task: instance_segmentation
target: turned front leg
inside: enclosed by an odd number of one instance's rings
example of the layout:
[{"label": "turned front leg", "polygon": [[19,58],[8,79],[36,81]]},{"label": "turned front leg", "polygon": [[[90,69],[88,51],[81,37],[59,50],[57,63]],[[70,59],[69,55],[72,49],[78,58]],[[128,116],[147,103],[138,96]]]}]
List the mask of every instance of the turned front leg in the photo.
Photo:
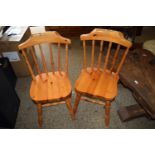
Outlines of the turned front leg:
[{"label": "turned front leg", "polygon": [[109,127],[110,119],[110,109],[111,105],[110,101],[106,101],[105,106],[105,123],[106,127]]},{"label": "turned front leg", "polygon": [[37,107],[38,117],[38,123],[39,127],[42,127],[42,107],[41,103],[37,103]]}]

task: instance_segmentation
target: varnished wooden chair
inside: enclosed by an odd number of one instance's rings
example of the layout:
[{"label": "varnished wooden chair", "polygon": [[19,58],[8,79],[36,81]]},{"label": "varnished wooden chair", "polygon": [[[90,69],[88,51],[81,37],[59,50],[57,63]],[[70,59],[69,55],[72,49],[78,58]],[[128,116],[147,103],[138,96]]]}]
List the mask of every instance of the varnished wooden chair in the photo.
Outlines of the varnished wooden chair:
[{"label": "varnished wooden chair", "polygon": [[[80,99],[99,104],[104,105],[105,109],[105,124],[107,128],[109,126],[110,118],[110,111],[111,101],[116,97],[117,93],[117,85],[119,78],[119,73],[125,59],[130,47],[132,46],[132,43],[124,38],[123,34],[120,32],[111,30],[103,29],[94,29],[93,31],[88,34],[84,34],[80,36],[80,38],[83,42],[84,55],[83,58],[83,68],[79,77],[75,84],[76,97],[74,107],[73,106],[74,115],[76,114]],[[89,67],[86,66],[86,44],[87,40],[92,41],[91,58],[91,63]],[[97,67],[95,67],[94,58],[95,48],[95,44],[96,42],[100,42],[100,46],[97,64]],[[102,53],[104,48],[103,48],[106,42],[108,42],[108,46],[105,58],[105,60],[103,68],[101,67],[101,63]],[[116,61],[121,47],[122,45],[125,49],[124,53],[122,56],[120,61],[116,67]],[[116,48],[112,60],[110,57],[111,50],[114,43]],[[100,101],[103,100],[104,102]],[[111,59],[111,64],[110,62]]]},{"label": "varnished wooden chair", "polygon": [[[68,45],[71,44],[71,40],[63,37],[55,31],[48,32],[46,32],[38,34],[33,35],[27,40],[23,43],[18,46],[20,51],[21,50],[24,57],[30,73],[32,77],[32,80],[30,88],[30,96],[32,100],[36,103],[38,114],[38,123],[41,128],[42,125],[42,109],[43,107],[52,106],[65,103],[69,111],[72,118],[73,118],[73,111],[71,105],[71,93],[72,91],[70,81],[68,75]],[[55,66],[53,56],[53,50],[52,45],[57,47],[58,63],[58,71],[55,71]],[[65,59],[65,71],[62,71],[61,67],[61,45],[65,46],[65,57],[62,59]],[[31,65],[27,56],[27,52],[31,52],[33,58],[37,73],[36,72],[36,76],[34,72]],[[44,52],[49,52],[50,62],[50,71],[48,71],[47,63],[46,62]],[[40,52],[41,60],[43,68],[43,73],[41,70],[38,59],[36,56],[36,52]],[[47,47],[48,51],[43,51],[43,44],[47,43]],[[34,50],[38,47],[38,51]]]}]

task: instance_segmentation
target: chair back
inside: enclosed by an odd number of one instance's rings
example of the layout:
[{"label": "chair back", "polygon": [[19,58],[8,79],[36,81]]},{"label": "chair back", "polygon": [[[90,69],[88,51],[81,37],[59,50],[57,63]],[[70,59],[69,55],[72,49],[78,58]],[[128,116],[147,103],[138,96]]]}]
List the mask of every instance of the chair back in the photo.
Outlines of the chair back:
[{"label": "chair back", "polygon": [[[103,69],[103,71],[107,70],[107,69],[111,71],[111,72],[116,72],[114,73],[118,74],[123,64],[130,47],[132,46],[132,43],[126,39],[124,37],[123,33],[117,31],[105,29],[94,29],[93,31],[88,34],[84,34],[80,36],[80,38],[83,42],[83,48],[84,52],[83,61],[83,69],[86,69],[87,67],[86,48],[86,41],[90,40],[91,42],[92,40],[91,58],[91,62],[90,66],[92,71],[94,70],[94,62],[95,44],[96,42],[100,42],[99,54],[98,57],[97,66],[97,70],[100,70],[101,66],[102,53],[104,48],[103,48],[106,42],[108,42],[108,46],[106,54],[105,61]],[[125,48],[125,49],[121,58],[116,68],[116,62],[121,46]],[[110,57],[112,46],[114,44],[116,44],[115,49],[116,47],[112,60]],[[111,61],[110,63],[110,59]],[[115,71],[114,70],[115,68]]]},{"label": "chair back", "polygon": [[[57,55],[58,61],[57,59],[58,65],[58,71],[61,76],[62,67],[61,62],[61,47],[62,45],[65,46],[65,73],[68,74],[68,45],[71,44],[71,40],[67,38],[62,37],[60,34],[55,31],[48,31],[46,32],[32,35],[28,40],[27,40],[18,46],[19,50],[21,50],[24,57],[30,73],[32,77],[33,80],[35,80],[35,74],[32,67],[30,63],[30,61],[27,55],[27,52],[30,51],[33,60],[36,68],[37,73],[40,77],[41,79],[41,74],[45,72],[48,78],[48,72],[53,72],[51,73],[55,74],[55,66],[53,54],[53,50],[52,45],[55,44],[56,44],[57,48]],[[49,49],[50,65],[50,71],[48,71],[47,62],[45,58],[44,52],[46,52],[47,51],[43,51],[43,44],[47,44]],[[41,57],[42,67],[43,65],[43,71],[41,71],[41,69],[39,65],[38,59],[36,55],[36,52],[39,52]],[[39,50],[34,50],[37,48]]]}]

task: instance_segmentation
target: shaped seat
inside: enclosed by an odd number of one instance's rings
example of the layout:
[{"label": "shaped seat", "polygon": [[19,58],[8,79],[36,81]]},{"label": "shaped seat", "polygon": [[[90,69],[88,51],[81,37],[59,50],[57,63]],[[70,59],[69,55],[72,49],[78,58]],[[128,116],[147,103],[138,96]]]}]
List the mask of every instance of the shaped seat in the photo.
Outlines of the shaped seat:
[{"label": "shaped seat", "polygon": [[51,102],[53,101],[67,98],[70,93],[71,95],[71,85],[69,80],[65,73],[66,72],[61,72],[62,75],[59,74],[59,72],[55,72],[55,74],[51,73],[53,72],[48,72],[48,78],[45,73],[41,74],[41,76],[43,80],[40,79],[39,75],[36,76],[36,81],[32,81],[30,89],[30,95],[32,99],[38,102]]},{"label": "shaped seat", "polygon": [[97,97],[107,99],[112,99],[116,96],[117,92],[117,83],[119,78],[117,74],[113,73],[112,73],[108,70],[105,71],[105,72],[102,70],[98,71],[96,68],[92,73],[91,68],[87,68],[87,72],[86,70],[82,70],[82,71],[77,81],[76,82],[75,87],[76,91],[81,93],[82,94],[86,94],[94,96],[92,97]]}]

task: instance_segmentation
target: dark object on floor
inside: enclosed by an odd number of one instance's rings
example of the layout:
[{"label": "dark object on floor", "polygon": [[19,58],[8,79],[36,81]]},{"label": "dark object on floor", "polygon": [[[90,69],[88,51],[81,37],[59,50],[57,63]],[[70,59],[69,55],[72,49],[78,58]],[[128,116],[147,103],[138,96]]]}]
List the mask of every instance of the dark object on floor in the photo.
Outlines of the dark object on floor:
[{"label": "dark object on floor", "polygon": [[3,31],[4,34],[10,26],[4,26]]},{"label": "dark object on floor", "polygon": [[149,61],[150,65],[155,65],[155,58]]},{"label": "dark object on floor", "polygon": [[145,114],[145,113],[144,109],[141,108],[139,104],[134,104],[136,105],[133,105],[125,107],[120,107],[118,111],[119,116],[122,122],[123,121],[127,121],[133,118],[140,117],[140,116],[144,116]]},{"label": "dark object on floor", "polygon": [[0,128],[14,128],[15,126],[16,119],[19,107],[20,100],[19,99],[14,89],[8,80],[3,71],[1,67],[0,69]]},{"label": "dark object on floor", "polygon": [[8,58],[0,58],[0,67],[5,75],[7,79],[10,83],[13,88],[15,88],[16,83],[17,79],[17,78],[11,65]]},{"label": "dark object on floor", "polygon": [[[150,63],[155,57],[151,52],[143,49],[136,49],[134,50],[129,52],[125,63],[121,73],[120,74],[120,79],[123,84],[133,92],[133,95],[137,101],[145,111],[147,115],[153,119],[155,119],[155,75],[155,65],[151,65]],[[133,118],[132,113],[130,117]],[[137,117],[137,115],[134,116]]]}]

